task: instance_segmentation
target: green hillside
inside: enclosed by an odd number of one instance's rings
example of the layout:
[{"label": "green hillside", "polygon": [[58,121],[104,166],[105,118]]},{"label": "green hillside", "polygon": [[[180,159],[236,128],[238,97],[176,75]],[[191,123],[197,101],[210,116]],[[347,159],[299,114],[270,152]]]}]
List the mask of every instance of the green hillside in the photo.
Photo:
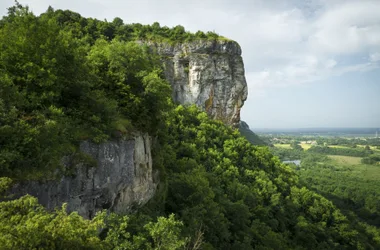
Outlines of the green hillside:
[{"label": "green hillside", "polygon": [[250,142],[254,145],[262,146],[266,146],[267,144],[256,134],[251,130],[250,129],[247,123],[243,121],[240,121],[239,127],[239,131],[241,134],[243,136]]}]

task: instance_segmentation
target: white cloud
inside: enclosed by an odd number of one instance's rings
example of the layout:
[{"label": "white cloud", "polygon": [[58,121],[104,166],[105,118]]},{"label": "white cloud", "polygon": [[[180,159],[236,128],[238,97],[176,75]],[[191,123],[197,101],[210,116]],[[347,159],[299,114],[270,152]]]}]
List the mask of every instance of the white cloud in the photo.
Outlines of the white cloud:
[{"label": "white cloud", "polygon": [[380,61],[380,52],[375,52],[377,53],[370,54],[370,60],[371,62],[375,62]]},{"label": "white cloud", "polygon": [[[380,53],[375,51],[380,48],[380,1],[319,1],[319,7],[312,16],[304,14],[306,9],[279,10],[277,14],[272,13],[272,15],[286,17],[281,20],[283,24],[273,28],[267,24],[268,32],[274,32],[273,37],[278,37],[277,41],[259,37],[259,41],[254,43],[259,44],[256,54],[249,58],[248,64],[256,58],[261,58],[270,57],[263,60],[262,68],[260,70],[260,63],[252,63],[253,67],[248,67],[250,78],[254,83],[248,82],[253,86],[249,89],[258,89],[262,91],[268,88],[298,84],[326,79],[332,76],[338,76],[350,72],[362,72],[379,69]],[[356,58],[367,58],[367,61],[360,60]],[[257,84],[257,80],[264,83]]]},{"label": "white cloud", "polygon": [[326,11],[314,24],[316,31],[309,37],[314,47],[319,50],[324,50],[331,53],[353,53],[360,52],[368,46],[378,46],[380,43],[380,16],[379,14],[380,2],[362,2],[348,3],[336,6],[331,9]]}]

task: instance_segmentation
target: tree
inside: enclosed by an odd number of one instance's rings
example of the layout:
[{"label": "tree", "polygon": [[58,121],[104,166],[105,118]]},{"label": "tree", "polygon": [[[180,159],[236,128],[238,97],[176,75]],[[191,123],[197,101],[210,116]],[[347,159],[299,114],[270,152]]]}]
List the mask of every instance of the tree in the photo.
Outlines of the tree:
[{"label": "tree", "polygon": [[299,144],[299,142],[295,141],[291,143],[291,146],[293,149],[303,151],[303,149]]},{"label": "tree", "polygon": [[104,245],[98,237],[98,230],[104,226],[103,220],[105,213],[97,214],[93,220],[85,220],[75,212],[70,214],[66,213],[66,205],[63,205],[61,209],[51,213],[47,212],[42,206],[38,204],[37,199],[27,195],[15,200],[9,201],[4,201],[0,202],[0,244],[2,248],[7,249],[77,249],[105,249]]},{"label": "tree", "polygon": [[175,220],[174,215],[175,214],[171,214],[168,218],[163,217],[159,217],[156,223],[150,222],[149,224],[145,225],[145,229],[147,229],[150,236],[153,240],[153,249],[167,250],[176,249],[180,249],[186,244],[186,240],[180,237],[181,228],[183,225],[183,223]]}]

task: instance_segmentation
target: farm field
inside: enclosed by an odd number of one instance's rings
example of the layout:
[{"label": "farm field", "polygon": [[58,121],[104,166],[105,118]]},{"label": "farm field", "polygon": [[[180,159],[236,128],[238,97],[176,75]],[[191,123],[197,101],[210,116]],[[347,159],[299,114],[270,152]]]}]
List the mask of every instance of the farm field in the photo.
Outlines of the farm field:
[{"label": "farm field", "polygon": [[350,165],[354,165],[361,164],[361,157],[346,156],[336,155],[328,155],[329,158],[333,160],[337,163],[339,164]]},{"label": "farm field", "polygon": [[307,150],[311,148],[313,146],[311,144],[301,143],[300,146],[305,150]]},{"label": "farm field", "polygon": [[350,147],[339,145],[328,145],[328,147],[335,148],[348,148]]},{"label": "farm field", "polygon": [[361,157],[344,156],[338,155],[328,155],[328,156],[332,161],[333,164],[340,168],[350,172],[350,176],[359,178],[362,180],[380,181],[380,166],[376,165],[372,165],[362,164],[361,161]]},{"label": "farm field", "polygon": [[[291,145],[289,144],[274,144],[275,147],[279,148],[292,149]],[[311,144],[307,144],[301,143],[302,144],[298,144],[305,150],[307,150],[311,148],[312,146]]]},{"label": "farm field", "polygon": [[290,144],[274,144],[275,147],[282,148],[291,149],[291,148]]}]

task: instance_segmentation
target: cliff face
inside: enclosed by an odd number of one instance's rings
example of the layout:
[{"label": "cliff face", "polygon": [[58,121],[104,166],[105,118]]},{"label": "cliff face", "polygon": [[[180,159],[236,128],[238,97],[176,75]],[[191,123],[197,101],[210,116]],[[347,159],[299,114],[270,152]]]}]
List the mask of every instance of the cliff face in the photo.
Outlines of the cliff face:
[{"label": "cliff face", "polygon": [[38,198],[39,202],[49,209],[53,209],[63,203],[68,203],[68,211],[76,211],[86,218],[90,218],[94,216],[96,212],[105,209],[121,213],[129,212],[134,209],[144,204],[153,197],[157,184],[152,169],[151,144],[151,138],[147,135],[137,134],[134,139],[114,141],[100,144],[96,144],[88,142],[81,143],[80,148],[82,152],[87,154],[97,161],[97,166],[93,167],[88,167],[81,164],[77,165],[75,174],[70,177],[67,176],[58,181],[32,182],[20,183],[13,187],[12,193],[23,195],[27,193]]},{"label": "cliff face", "polygon": [[247,97],[247,86],[245,78],[243,61],[241,55],[241,49],[237,42],[221,40],[219,41],[199,41],[188,43],[183,43],[174,45],[164,44],[153,44],[159,54],[163,56],[164,60],[165,74],[166,78],[172,85],[174,101],[183,104],[195,104],[203,110],[206,111],[211,118],[220,120],[229,125],[238,126],[240,119],[240,110],[244,103]]}]

